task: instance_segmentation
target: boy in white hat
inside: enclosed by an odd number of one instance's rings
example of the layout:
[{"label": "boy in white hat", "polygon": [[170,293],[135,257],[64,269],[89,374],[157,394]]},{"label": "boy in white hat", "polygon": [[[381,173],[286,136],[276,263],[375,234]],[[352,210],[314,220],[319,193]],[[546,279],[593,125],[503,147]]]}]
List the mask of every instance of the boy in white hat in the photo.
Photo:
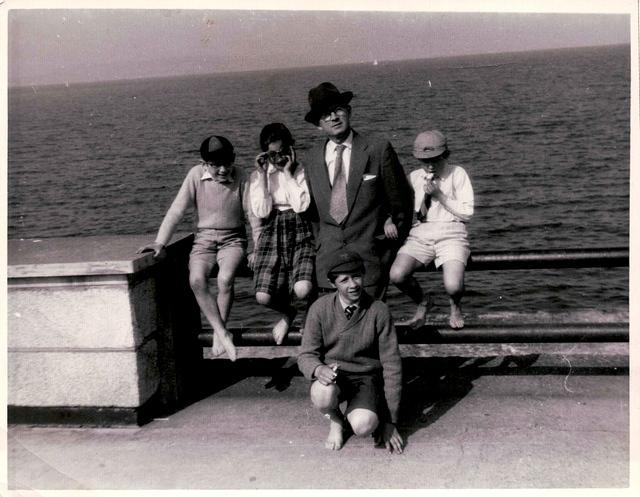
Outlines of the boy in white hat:
[{"label": "boy in white hat", "polygon": [[414,316],[402,324],[417,328],[424,326],[431,304],[430,294],[424,294],[413,274],[418,268],[434,261],[436,268],[442,267],[444,284],[450,300],[449,326],[457,330],[465,325],[460,304],[464,289],[464,274],[467,261],[470,253],[466,225],[474,214],[474,195],[469,177],[463,167],[448,163],[449,151],[446,138],[439,130],[421,132],[414,141],[413,156],[421,162],[421,167],[410,173],[410,182],[415,193],[414,209],[417,220],[404,244],[399,251],[390,271],[390,280],[417,304]]},{"label": "boy in white hat", "polygon": [[[363,278],[365,269],[364,260],[357,254],[346,249],[331,253],[326,274],[330,283],[337,291],[317,299],[308,312],[298,360],[299,368],[306,378],[313,381],[310,392],[312,404],[330,419],[330,430],[325,445],[329,450],[340,450],[349,434],[368,436],[375,433],[377,442],[392,452],[402,453],[404,442],[396,427],[399,411],[402,382],[402,364],[395,331],[387,304],[370,297],[364,290]],[[339,410],[342,401],[347,403],[345,411]]]}]

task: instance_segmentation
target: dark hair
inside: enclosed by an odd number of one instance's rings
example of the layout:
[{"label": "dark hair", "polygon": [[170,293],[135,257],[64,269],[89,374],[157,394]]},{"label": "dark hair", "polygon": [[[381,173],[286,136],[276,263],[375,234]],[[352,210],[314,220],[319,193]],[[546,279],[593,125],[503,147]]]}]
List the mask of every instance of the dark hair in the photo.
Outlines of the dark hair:
[{"label": "dark hair", "polygon": [[[200,147],[200,155],[205,162],[219,162],[223,163],[228,162],[232,162],[235,160],[234,147],[228,139],[222,136],[215,135],[207,138],[203,141]],[[213,146],[215,150],[211,151],[211,146]]]},{"label": "dark hair", "polygon": [[260,143],[260,147],[263,152],[267,151],[269,143],[281,140],[284,147],[289,147],[295,144],[295,141],[291,133],[285,125],[281,123],[272,123],[263,127],[259,137]]}]

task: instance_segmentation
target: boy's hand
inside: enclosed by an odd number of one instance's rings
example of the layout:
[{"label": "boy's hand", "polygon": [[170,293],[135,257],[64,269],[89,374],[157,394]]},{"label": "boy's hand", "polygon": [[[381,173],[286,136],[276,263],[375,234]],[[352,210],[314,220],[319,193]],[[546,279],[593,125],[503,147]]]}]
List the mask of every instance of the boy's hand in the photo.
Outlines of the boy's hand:
[{"label": "boy's hand", "polygon": [[391,217],[388,217],[384,224],[384,230],[386,238],[387,238],[395,240],[398,238],[398,231],[396,226],[393,222]]},{"label": "boy's hand", "polygon": [[321,384],[326,386],[336,382],[337,374],[337,364],[332,367],[326,365],[318,366],[314,372],[315,377]]},{"label": "boy's hand", "polygon": [[380,435],[381,441],[390,452],[394,452],[398,454],[402,454],[404,443],[404,441],[398,431],[394,424],[390,423],[385,423],[381,431]]},{"label": "boy's hand", "polygon": [[424,192],[427,194],[434,196],[438,196],[441,192],[440,188],[438,186],[434,180],[429,180],[425,182],[424,188]]},{"label": "boy's hand", "polygon": [[143,253],[153,251],[153,257],[158,258],[162,255],[163,257],[165,250],[165,246],[162,244],[153,242],[155,243],[149,244],[139,248],[136,253]]}]

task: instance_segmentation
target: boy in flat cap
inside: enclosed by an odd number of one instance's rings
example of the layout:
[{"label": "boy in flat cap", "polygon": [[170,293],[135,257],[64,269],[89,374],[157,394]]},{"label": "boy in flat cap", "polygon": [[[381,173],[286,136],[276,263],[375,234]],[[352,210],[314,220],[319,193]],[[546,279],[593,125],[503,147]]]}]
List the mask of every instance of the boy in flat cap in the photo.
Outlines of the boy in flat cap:
[{"label": "boy in flat cap", "polygon": [[[332,294],[324,295],[314,302],[308,313],[298,360],[298,367],[307,379],[312,380],[310,392],[312,404],[330,419],[330,430],[325,445],[329,450],[340,450],[349,435],[367,436],[375,433],[377,443],[384,444],[390,452],[402,453],[404,442],[396,427],[400,402],[402,381],[402,365],[395,331],[387,304],[371,298],[363,289],[364,261],[358,254],[344,250],[332,254],[327,272],[328,281],[337,290]],[[340,410],[340,403],[346,401],[345,412]]]},{"label": "boy in flat cap", "polygon": [[[155,242],[141,247],[139,253],[152,251],[155,257],[161,257],[167,245],[188,209],[196,210],[197,216],[197,231],[189,259],[189,275],[190,285],[200,308],[213,329],[213,355],[219,355],[226,352],[230,360],[235,361],[236,351],[231,334],[225,327],[234,297],[233,286],[236,271],[244,258],[247,245],[245,225],[245,214],[255,233],[261,229],[261,221],[251,214],[246,179],[241,169],[234,166],[235,156],[233,145],[224,136],[210,136],[203,141],[200,148],[201,162],[191,168],[160,226]],[[218,291],[217,298],[209,284],[209,276],[216,263],[218,267],[217,283]]]},{"label": "boy in flat cap", "polygon": [[366,291],[375,298],[383,298],[388,284],[388,272],[396,250],[409,232],[412,218],[412,192],[403,169],[389,141],[369,138],[358,133],[351,126],[351,100],[354,94],[349,91],[341,92],[331,82],[324,82],[309,91],[308,97],[310,108],[304,119],[322,131],[324,138],[309,153],[306,159],[306,174],[312,201],[308,213],[316,228],[316,277],[320,292],[330,292],[331,288],[325,278],[332,253],[347,246],[362,256],[366,270],[364,284]]}]

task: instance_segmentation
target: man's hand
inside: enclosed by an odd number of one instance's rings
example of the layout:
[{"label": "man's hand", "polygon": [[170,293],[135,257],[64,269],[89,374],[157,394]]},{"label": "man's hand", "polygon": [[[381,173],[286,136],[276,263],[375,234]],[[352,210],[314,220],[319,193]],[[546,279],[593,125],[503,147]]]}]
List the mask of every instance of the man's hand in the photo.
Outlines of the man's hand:
[{"label": "man's hand", "polygon": [[337,364],[332,367],[325,365],[320,365],[315,369],[314,374],[317,380],[323,385],[327,386],[331,384],[335,383],[337,376]]},{"label": "man's hand", "polygon": [[384,224],[384,230],[386,238],[392,239],[394,240],[398,239],[398,231],[396,226],[393,222],[392,218],[388,217]]},{"label": "man's hand", "polygon": [[380,437],[385,446],[389,452],[394,452],[400,455],[403,451],[404,441],[397,430],[394,424],[390,423],[385,423],[381,431]]},{"label": "man's hand", "polygon": [[256,256],[255,252],[250,252],[252,253],[247,254],[247,263],[248,267],[252,270],[254,269],[254,265],[256,257]]},{"label": "man's hand", "polygon": [[164,257],[165,253],[165,246],[162,244],[153,242],[155,243],[149,244],[139,248],[136,253],[143,253],[152,251],[154,258],[159,258]]}]

